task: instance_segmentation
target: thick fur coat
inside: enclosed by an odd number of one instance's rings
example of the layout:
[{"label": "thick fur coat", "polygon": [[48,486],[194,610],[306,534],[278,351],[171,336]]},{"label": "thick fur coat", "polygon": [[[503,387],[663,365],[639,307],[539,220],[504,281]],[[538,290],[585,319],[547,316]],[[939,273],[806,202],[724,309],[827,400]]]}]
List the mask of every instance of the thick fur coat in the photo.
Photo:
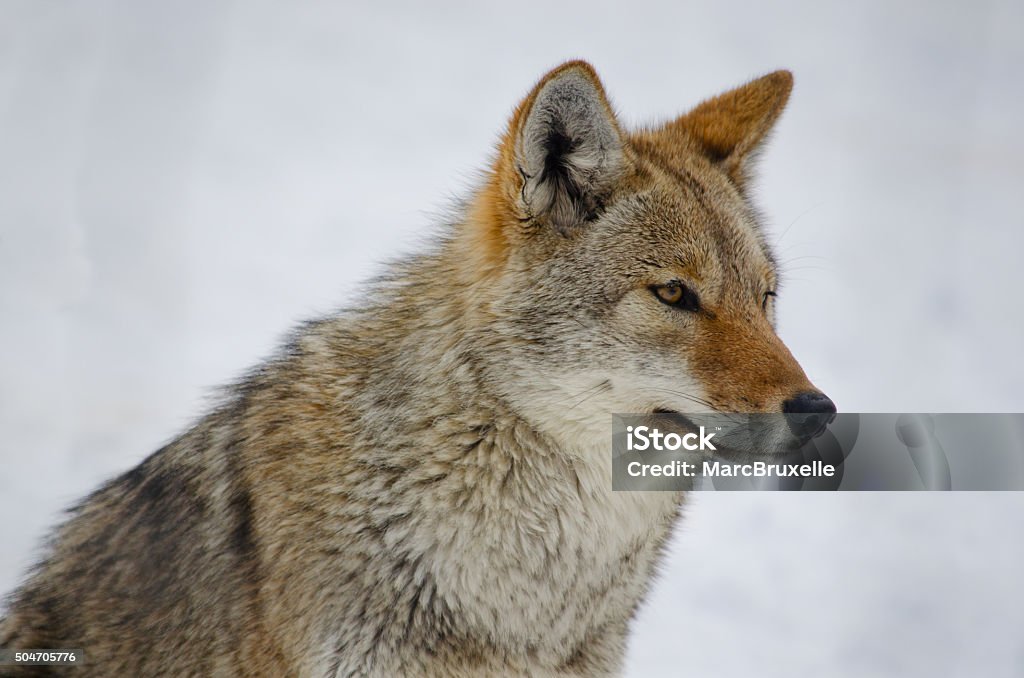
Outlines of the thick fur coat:
[{"label": "thick fur coat", "polygon": [[[683,498],[674,493],[611,492],[610,435],[612,412],[779,411],[787,399],[814,389],[773,330],[776,269],[747,198],[749,161],[788,99],[792,77],[779,71],[715,98],[662,127],[629,132],[621,128],[592,67],[572,61],[547,74],[517,108],[486,178],[432,249],[395,266],[358,308],[301,327],[277,357],[255,369],[187,433],[82,501],[53,536],[47,556],[10,599],[0,645],[11,648],[83,647],[89,663],[66,673],[77,676],[605,676],[620,673],[631,619],[649,588]],[[59,669],[30,667],[24,675]]]}]

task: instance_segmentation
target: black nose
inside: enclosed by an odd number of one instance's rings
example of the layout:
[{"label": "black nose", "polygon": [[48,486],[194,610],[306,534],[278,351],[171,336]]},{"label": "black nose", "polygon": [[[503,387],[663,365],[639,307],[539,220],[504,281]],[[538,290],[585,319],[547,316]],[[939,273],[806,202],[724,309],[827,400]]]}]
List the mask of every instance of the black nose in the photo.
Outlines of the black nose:
[{"label": "black nose", "polygon": [[823,433],[827,425],[833,421],[836,410],[834,402],[823,393],[816,391],[809,391],[798,394],[794,397],[782,403],[782,409],[790,429],[795,436],[802,441],[806,441]]},{"label": "black nose", "polygon": [[783,403],[782,407],[783,413],[790,414],[819,414],[830,415],[836,413],[836,407],[832,400],[824,394],[818,391],[807,391],[799,394]]}]

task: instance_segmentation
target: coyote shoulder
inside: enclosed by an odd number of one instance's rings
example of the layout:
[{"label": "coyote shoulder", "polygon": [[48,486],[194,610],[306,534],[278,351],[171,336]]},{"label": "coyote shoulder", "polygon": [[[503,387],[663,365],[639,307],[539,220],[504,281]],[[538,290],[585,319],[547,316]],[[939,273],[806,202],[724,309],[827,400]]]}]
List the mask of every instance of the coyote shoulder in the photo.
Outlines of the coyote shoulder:
[{"label": "coyote shoulder", "polygon": [[792,76],[778,71],[713,98],[662,126],[630,131],[620,125],[592,66],[575,60],[548,72],[516,108],[487,176],[432,250],[396,265],[359,307],[301,327],[278,356],[258,367],[192,429],[80,502],[53,537],[46,557],[11,596],[0,633],[5,648],[84,648],[87,662],[75,676],[600,676],[620,673],[631,619],[649,587],[683,499],[678,493],[610,491],[610,425],[612,412],[795,411],[835,408],[811,383],[773,330],[777,270],[748,199],[750,161],[787,101]]}]

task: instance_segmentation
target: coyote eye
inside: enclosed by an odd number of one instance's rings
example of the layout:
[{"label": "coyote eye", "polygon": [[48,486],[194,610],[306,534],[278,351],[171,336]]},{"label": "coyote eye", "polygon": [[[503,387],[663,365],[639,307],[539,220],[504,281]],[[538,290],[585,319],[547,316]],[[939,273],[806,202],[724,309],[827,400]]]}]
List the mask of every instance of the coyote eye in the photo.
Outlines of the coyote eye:
[{"label": "coyote eye", "polygon": [[684,310],[694,312],[700,309],[699,299],[696,293],[678,281],[673,281],[665,284],[651,286],[651,290],[660,301],[667,305]]},{"label": "coyote eye", "polygon": [[776,297],[777,295],[776,291],[769,290],[764,293],[762,301],[762,310],[766,310],[769,297]]}]

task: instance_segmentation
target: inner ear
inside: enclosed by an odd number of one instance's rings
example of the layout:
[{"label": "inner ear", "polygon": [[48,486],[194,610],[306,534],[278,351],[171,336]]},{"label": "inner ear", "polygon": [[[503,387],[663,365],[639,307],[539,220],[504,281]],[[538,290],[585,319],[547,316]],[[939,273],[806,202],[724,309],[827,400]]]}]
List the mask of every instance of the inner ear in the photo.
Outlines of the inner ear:
[{"label": "inner ear", "polygon": [[[580,195],[579,187],[572,175],[572,154],[576,150],[578,143],[560,123],[556,122],[545,131],[547,135],[542,145],[543,153],[543,167],[537,184],[550,186],[551,199],[563,193],[575,204],[588,201],[588,196]],[[578,205],[585,210],[584,218],[591,218],[595,205]],[[551,205],[541,206],[541,210],[550,209]],[[520,170],[525,173],[520,165]]]},{"label": "inner ear", "polygon": [[590,66],[582,62],[571,62],[548,74],[525,101],[524,115],[515,132],[515,168],[522,183],[520,193],[521,206],[527,217],[548,222],[560,229],[566,229],[594,219],[623,171],[623,140],[612,110],[596,74]]}]

